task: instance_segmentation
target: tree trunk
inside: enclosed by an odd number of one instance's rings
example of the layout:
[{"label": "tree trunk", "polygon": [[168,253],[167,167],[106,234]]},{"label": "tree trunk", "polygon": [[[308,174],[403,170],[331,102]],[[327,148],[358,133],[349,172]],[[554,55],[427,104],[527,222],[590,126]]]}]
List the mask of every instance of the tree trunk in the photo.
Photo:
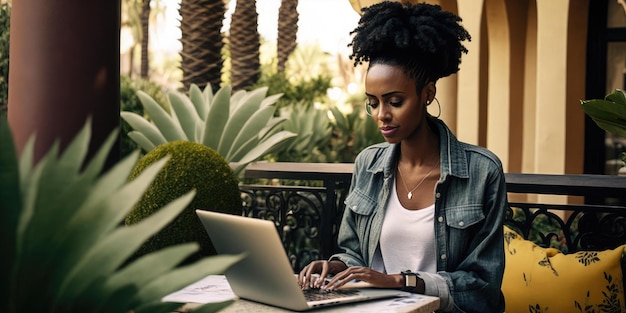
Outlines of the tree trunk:
[{"label": "tree trunk", "polygon": [[229,37],[231,60],[231,80],[233,90],[246,90],[253,86],[257,81],[260,75],[260,37],[258,31],[258,14],[256,10],[256,1],[248,0],[237,0],[236,7],[232,17]]},{"label": "tree trunk", "polygon": [[[8,117],[17,150],[20,154],[29,138],[36,133],[34,157],[36,162],[49,150],[53,143],[58,141],[62,151],[86,123],[87,119],[91,119],[92,133],[87,159],[91,158],[110,134],[120,126],[119,68],[120,48],[120,1],[81,1],[59,0],[55,1],[21,0],[14,1],[11,9],[9,88],[9,106]],[[119,160],[119,140],[106,163],[105,170]]]},{"label": "tree trunk", "polygon": [[148,55],[149,51],[149,27],[151,7],[151,0],[143,0],[142,3],[141,15],[140,19],[141,23],[141,58],[140,73],[140,77],[146,79],[148,78],[149,66],[149,59]]},{"label": "tree trunk", "polygon": [[298,0],[282,0],[281,5],[279,9],[278,22],[277,54],[278,63],[277,69],[279,73],[283,72],[285,68],[285,65],[289,56],[296,48],[296,43],[298,27],[297,22],[298,24],[299,15],[297,11]]},{"label": "tree trunk", "polygon": [[222,53],[223,43],[223,38],[221,30],[226,9],[225,7],[224,0],[182,0],[179,11],[181,18],[181,36],[182,50],[180,54],[182,58],[181,65],[183,76],[182,80],[185,90],[188,90],[191,84],[195,84],[203,89],[209,82],[214,90],[220,88],[223,63]]}]

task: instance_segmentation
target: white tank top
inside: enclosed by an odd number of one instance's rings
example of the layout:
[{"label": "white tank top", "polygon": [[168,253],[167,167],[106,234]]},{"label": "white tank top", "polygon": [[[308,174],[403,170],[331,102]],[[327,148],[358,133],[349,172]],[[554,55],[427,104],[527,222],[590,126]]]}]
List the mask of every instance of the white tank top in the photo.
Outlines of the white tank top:
[{"label": "white tank top", "polygon": [[434,204],[420,210],[407,210],[401,204],[397,196],[396,186],[394,181],[393,189],[388,201],[380,238],[379,245],[374,257],[372,268],[385,273],[393,274],[408,270],[436,273],[436,246],[434,232]]}]

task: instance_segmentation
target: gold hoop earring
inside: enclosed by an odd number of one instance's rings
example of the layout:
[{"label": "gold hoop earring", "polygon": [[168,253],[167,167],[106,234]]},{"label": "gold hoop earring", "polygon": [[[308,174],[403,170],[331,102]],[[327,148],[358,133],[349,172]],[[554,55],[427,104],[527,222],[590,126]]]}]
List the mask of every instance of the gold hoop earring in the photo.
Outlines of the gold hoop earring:
[{"label": "gold hoop earring", "polygon": [[371,111],[371,106],[369,104],[369,100],[365,100],[364,103],[364,107],[365,111],[368,116],[372,116]]}]

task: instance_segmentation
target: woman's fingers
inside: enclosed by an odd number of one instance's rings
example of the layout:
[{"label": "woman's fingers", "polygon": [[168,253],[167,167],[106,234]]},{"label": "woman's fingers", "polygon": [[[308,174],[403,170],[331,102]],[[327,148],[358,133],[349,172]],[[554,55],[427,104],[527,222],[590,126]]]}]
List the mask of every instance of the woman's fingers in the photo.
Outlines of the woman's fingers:
[{"label": "woman's fingers", "polygon": [[355,274],[354,273],[357,267],[351,267],[341,272],[336,274],[324,287],[323,285],[323,289],[330,291],[332,291],[342,286],[346,283],[354,279]]},{"label": "woman's fingers", "polygon": [[328,271],[328,261],[318,261],[320,260],[312,262],[301,270],[299,274],[298,280],[300,288],[304,289],[308,287],[313,288],[319,288],[322,286]]},{"label": "woman's fingers", "polygon": [[303,268],[299,274],[298,281],[301,289],[305,289],[309,285],[311,272],[311,269],[313,265],[312,263]]},{"label": "woman's fingers", "polygon": [[368,282],[375,284],[376,277],[384,276],[384,274],[375,271],[370,268],[366,267],[358,267],[354,266],[356,267],[351,267],[335,275],[324,287],[325,290],[332,291],[342,286],[351,281],[356,280]]}]

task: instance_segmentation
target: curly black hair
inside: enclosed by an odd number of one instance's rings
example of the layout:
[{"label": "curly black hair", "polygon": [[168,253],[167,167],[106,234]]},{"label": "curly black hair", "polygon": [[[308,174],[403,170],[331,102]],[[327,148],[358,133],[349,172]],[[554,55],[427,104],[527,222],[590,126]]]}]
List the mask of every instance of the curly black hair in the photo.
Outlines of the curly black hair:
[{"label": "curly black hair", "polygon": [[445,77],[458,71],[462,53],[469,52],[462,43],[465,40],[471,41],[471,36],[460,23],[461,18],[451,12],[443,11],[439,5],[402,3],[393,1],[384,1],[362,9],[363,13],[356,28],[349,34],[354,35],[352,41],[349,45],[354,49],[349,58],[354,59],[354,66],[368,61],[370,65],[378,63],[402,66],[407,75],[423,85],[430,81],[434,82],[440,78]]}]

